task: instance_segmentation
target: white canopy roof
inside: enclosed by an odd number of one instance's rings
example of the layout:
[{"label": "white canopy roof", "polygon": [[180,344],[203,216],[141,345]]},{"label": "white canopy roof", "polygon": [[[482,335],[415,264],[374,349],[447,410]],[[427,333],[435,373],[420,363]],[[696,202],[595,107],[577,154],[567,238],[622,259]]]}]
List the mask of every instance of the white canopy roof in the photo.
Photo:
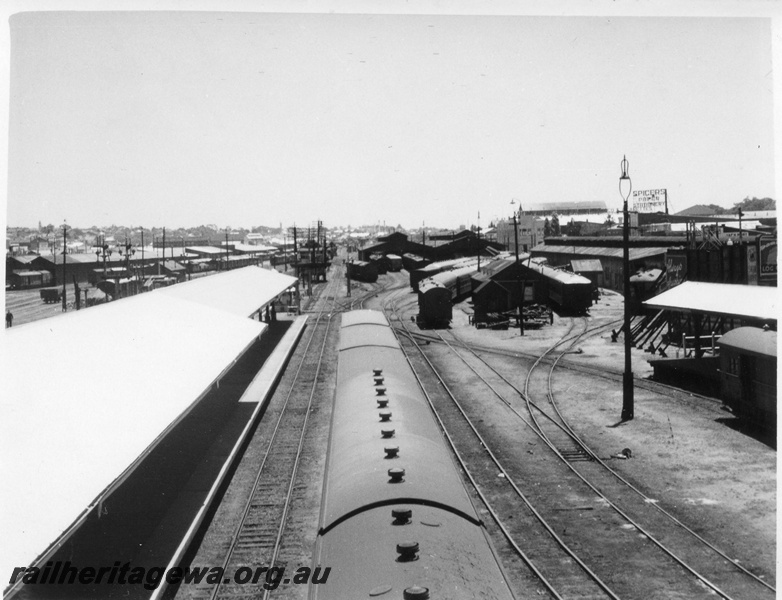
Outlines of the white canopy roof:
[{"label": "white canopy roof", "polygon": [[274,298],[296,283],[297,278],[282,274],[276,271],[255,266],[250,266],[239,269],[228,271],[160,289],[154,292],[228,311],[237,316],[248,317],[270,302]]},{"label": "white canopy roof", "polygon": [[642,303],[653,308],[675,310],[683,312],[697,312],[757,319],[777,319],[777,288],[773,287],[746,285],[697,282],[685,282]]},{"label": "white canopy roof", "polygon": [[[0,551],[0,572],[10,573],[13,567],[29,565],[67,530],[84,510],[124,479],[142,457],[194,405],[263,331],[264,324],[230,314],[237,307],[228,302],[229,311],[215,309],[216,299],[208,296],[207,305],[199,304],[194,290],[190,302],[171,294],[153,292],[5,330],[2,347],[6,383],[0,403],[2,418],[0,449],[2,480],[0,530],[3,541]],[[226,297],[251,295],[226,284],[222,289]],[[258,296],[242,298],[247,305],[259,303]]]}]

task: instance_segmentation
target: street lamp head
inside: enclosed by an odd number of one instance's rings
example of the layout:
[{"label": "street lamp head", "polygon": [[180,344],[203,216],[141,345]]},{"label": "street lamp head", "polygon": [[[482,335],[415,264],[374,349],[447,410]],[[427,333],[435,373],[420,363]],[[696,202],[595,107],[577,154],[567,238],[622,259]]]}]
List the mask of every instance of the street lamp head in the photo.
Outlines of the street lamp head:
[{"label": "street lamp head", "polygon": [[629,163],[625,156],[621,162],[621,169],[622,171],[619,182],[619,191],[625,203],[627,202],[632,190],[632,185],[629,173]]}]

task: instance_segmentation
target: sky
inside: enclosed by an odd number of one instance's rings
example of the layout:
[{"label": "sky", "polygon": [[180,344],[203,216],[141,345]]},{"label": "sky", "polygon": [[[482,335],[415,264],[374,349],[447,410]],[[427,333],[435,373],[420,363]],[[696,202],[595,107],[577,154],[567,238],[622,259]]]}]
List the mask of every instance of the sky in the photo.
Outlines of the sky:
[{"label": "sky", "polygon": [[[372,224],[456,227],[510,215],[512,198],[522,206],[548,202],[604,201],[611,210],[621,208],[618,181],[622,156],[628,158],[634,190],[666,188],[672,213],[700,203],[729,207],[747,197],[776,197],[775,136],[773,45],[779,46],[779,2],[717,2],[721,13],[703,12],[704,3],[581,2],[577,13],[572,3],[453,2],[446,15],[442,2],[404,3],[407,13],[399,13],[400,3],[146,2],[7,3],[7,225],[51,224],[191,227],[204,224],[235,227],[308,225],[320,220],[328,227]],[[137,5],[151,10],[127,11]]]}]

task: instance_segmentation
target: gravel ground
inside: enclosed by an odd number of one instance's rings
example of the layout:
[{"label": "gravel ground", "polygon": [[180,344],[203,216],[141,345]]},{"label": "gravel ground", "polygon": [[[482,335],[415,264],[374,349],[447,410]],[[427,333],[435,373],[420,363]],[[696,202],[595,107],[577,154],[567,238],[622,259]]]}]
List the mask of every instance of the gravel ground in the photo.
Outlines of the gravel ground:
[{"label": "gravel ground", "polygon": [[[612,460],[612,466],[648,495],[662,504],[707,539],[769,581],[775,581],[776,557],[776,450],[736,429],[736,421],[717,399],[703,399],[685,392],[662,394],[635,387],[635,419],[621,424],[622,383],[564,368],[557,371],[555,393],[560,410],[584,441],[602,458],[610,458],[626,448],[633,450],[630,460]],[[553,326],[526,332],[522,338],[517,330],[497,331],[473,329],[468,322],[469,304],[463,303],[455,312],[451,331],[465,341],[530,354],[542,352],[568,330],[571,320],[556,318]],[[623,343],[610,343],[610,332],[576,344],[583,353],[566,355],[565,364],[622,372],[623,364]],[[593,317],[622,318],[622,296],[608,291],[591,311]],[[636,379],[647,377],[653,372],[647,361],[650,355],[633,349],[633,369]]]}]

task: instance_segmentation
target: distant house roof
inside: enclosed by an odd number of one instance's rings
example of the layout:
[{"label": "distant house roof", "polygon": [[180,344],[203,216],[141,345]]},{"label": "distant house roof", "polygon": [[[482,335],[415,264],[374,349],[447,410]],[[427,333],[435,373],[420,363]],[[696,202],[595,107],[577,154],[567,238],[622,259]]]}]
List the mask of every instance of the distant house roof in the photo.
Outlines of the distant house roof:
[{"label": "distant house roof", "polygon": [[211,256],[225,254],[225,249],[211,246],[187,246],[185,250],[192,253],[209,255]]},{"label": "distant house roof", "polygon": [[40,256],[36,254],[31,255],[25,255],[13,256],[9,257],[10,260],[15,261],[21,264],[29,264],[31,263]]},{"label": "distant house roof", "polygon": [[261,245],[253,245],[233,242],[228,244],[228,245],[233,247],[234,251],[239,252],[250,254],[256,254],[270,252],[276,252],[277,248],[273,246]]},{"label": "distant house roof", "polygon": [[674,216],[711,216],[715,214],[715,209],[711,207],[705,205],[699,204],[695,205],[678,212]]},{"label": "distant house roof", "polygon": [[162,266],[167,270],[173,272],[186,271],[185,267],[178,263],[174,261],[170,260],[166,260],[162,262]]}]

